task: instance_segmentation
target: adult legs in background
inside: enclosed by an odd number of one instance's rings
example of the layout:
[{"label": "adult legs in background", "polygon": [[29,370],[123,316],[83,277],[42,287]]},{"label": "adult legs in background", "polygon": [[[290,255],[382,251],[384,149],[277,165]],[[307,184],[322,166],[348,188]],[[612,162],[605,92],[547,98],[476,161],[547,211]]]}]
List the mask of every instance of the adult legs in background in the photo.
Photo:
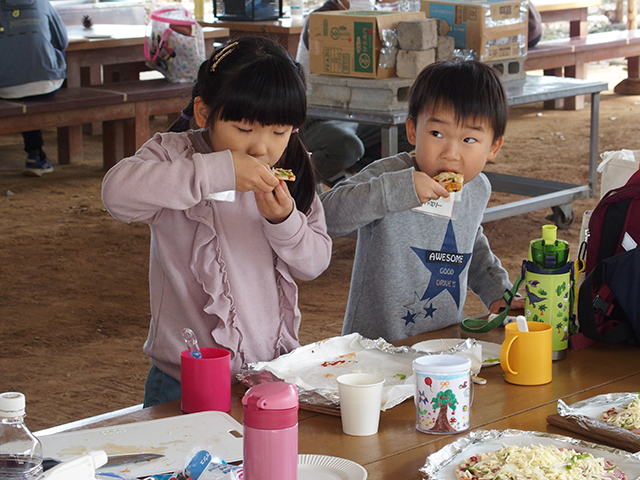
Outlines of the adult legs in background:
[{"label": "adult legs in background", "polygon": [[40,176],[45,173],[49,173],[53,171],[53,167],[42,148],[44,144],[41,131],[39,130],[35,130],[22,133],[24,142],[24,149],[28,154],[27,159],[23,173],[29,176]]},{"label": "adult legs in background", "polygon": [[318,120],[312,119],[301,130],[302,141],[307,149],[311,154],[311,159],[319,175],[319,180],[331,185],[338,179],[344,176],[345,170],[353,166],[364,154],[364,146],[356,134],[358,123],[329,120]]},{"label": "adult legs in background", "polygon": [[33,131],[23,132],[22,134],[24,142],[24,150],[29,154],[33,152],[39,153],[42,148],[44,143],[41,130],[35,130]]},{"label": "adult legs in background", "polygon": [[[34,131],[23,132],[24,148],[28,155],[23,173],[28,176],[40,176],[45,173],[49,173],[53,171],[53,167],[42,147],[44,143],[41,130],[32,130]],[[35,99],[52,97],[58,90],[40,95],[36,95],[23,98],[31,98]]]}]

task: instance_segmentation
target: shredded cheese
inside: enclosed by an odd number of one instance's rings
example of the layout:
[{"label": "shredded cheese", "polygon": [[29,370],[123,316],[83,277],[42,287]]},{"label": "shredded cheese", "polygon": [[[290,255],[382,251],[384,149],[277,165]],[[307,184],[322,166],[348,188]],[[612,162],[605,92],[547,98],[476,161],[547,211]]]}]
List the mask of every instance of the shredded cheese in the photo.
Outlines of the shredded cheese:
[{"label": "shredded cheese", "polygon": [[626,404],[610,409],[603,413],[603,420],[608,423],[627,429],[632,430],[640,428],[640,395],[632,401]]},{"label": "shredded cheese", "polygon": [[617,468],[602,458],[595,458],[589,453],[578,452],[572,449],[538,445],[529,447],[504,446],[498,451],[479,454],[466,460],[456,468],[456,475],[463,480],[583,480],[587,479],[600,480],[604,478],[625,478],[610,473]]}]

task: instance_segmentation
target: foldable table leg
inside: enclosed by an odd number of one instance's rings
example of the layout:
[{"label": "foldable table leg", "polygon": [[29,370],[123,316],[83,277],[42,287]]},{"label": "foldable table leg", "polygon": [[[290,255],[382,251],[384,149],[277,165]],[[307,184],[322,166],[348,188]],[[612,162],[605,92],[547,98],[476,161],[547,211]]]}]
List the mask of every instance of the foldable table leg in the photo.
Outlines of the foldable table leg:
[{"label": "foldable table leg", "polygon": [[382,158],[385,158],[394,155],[398,153],[398,129],[396,125],[381,125],[381,152]]}]

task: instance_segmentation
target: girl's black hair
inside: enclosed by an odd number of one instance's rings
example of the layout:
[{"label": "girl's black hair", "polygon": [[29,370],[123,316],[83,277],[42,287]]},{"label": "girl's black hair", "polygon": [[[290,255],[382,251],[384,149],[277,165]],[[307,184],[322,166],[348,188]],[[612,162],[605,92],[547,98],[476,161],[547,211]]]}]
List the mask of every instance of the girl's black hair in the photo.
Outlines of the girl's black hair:
[{"label": "girl's black hair", "polygon": [[469,119],[486,119],[493,129],[494,141],[503,136],[506,128],[508,113],[506,93],[499,77],[492,67],[477,61],[461,61],[457,62],[437,62],[429,65],[420,72],[409,91],[409,117],[416,121],[419,115],[425,111],[432,112],[438,108],[451,109],[455,114],[458,121]]},{"label": "girl's black hair", "polygon": [[[230,41],[218,49],[200,66],[197,79],[192,91],[192,99],[179,118],[170,126],[169,131],[179,132],[188,130],[193,116],[194,98],[200,96],[209,109],[208,125],[212,125],[215,120],[256,122],[262,125],[292,125],[295,130],[303,125],[306,119],[307,102],[305,77],[301,67],[281,45],[267,38],[246,36]],[[274,166],[293,170],[297,180],[287,183],[299,211],[307,213],[315,195],[315,173],[307,151],[302,142],[298,133],[294,131],[282,156]]]}]

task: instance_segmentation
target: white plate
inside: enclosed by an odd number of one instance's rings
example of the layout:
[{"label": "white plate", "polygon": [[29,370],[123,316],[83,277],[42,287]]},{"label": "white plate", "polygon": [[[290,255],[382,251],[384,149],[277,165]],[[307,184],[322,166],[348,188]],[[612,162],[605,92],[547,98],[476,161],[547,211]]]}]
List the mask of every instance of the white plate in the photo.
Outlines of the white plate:
[{"label": "white plate", "polygon": [[360,465],[352,461],[337,457],[318,455],[299,455],[298,460],[298,480],[366,480],[367,476],[367,471]]},{"label": "white plate", "polygon": [[[460,343],[464,339],[454,338],[449,339],[436,339],[423,341],[412,345],[414,349],[429,353],[433,352],[437,352],[449,349]],[[480,340],[476,340],[477,344],[482,345],[482,366],[486,367],[499,364],[500,360],[499,361],[501,345],[496,343],[488,342]]]}]

